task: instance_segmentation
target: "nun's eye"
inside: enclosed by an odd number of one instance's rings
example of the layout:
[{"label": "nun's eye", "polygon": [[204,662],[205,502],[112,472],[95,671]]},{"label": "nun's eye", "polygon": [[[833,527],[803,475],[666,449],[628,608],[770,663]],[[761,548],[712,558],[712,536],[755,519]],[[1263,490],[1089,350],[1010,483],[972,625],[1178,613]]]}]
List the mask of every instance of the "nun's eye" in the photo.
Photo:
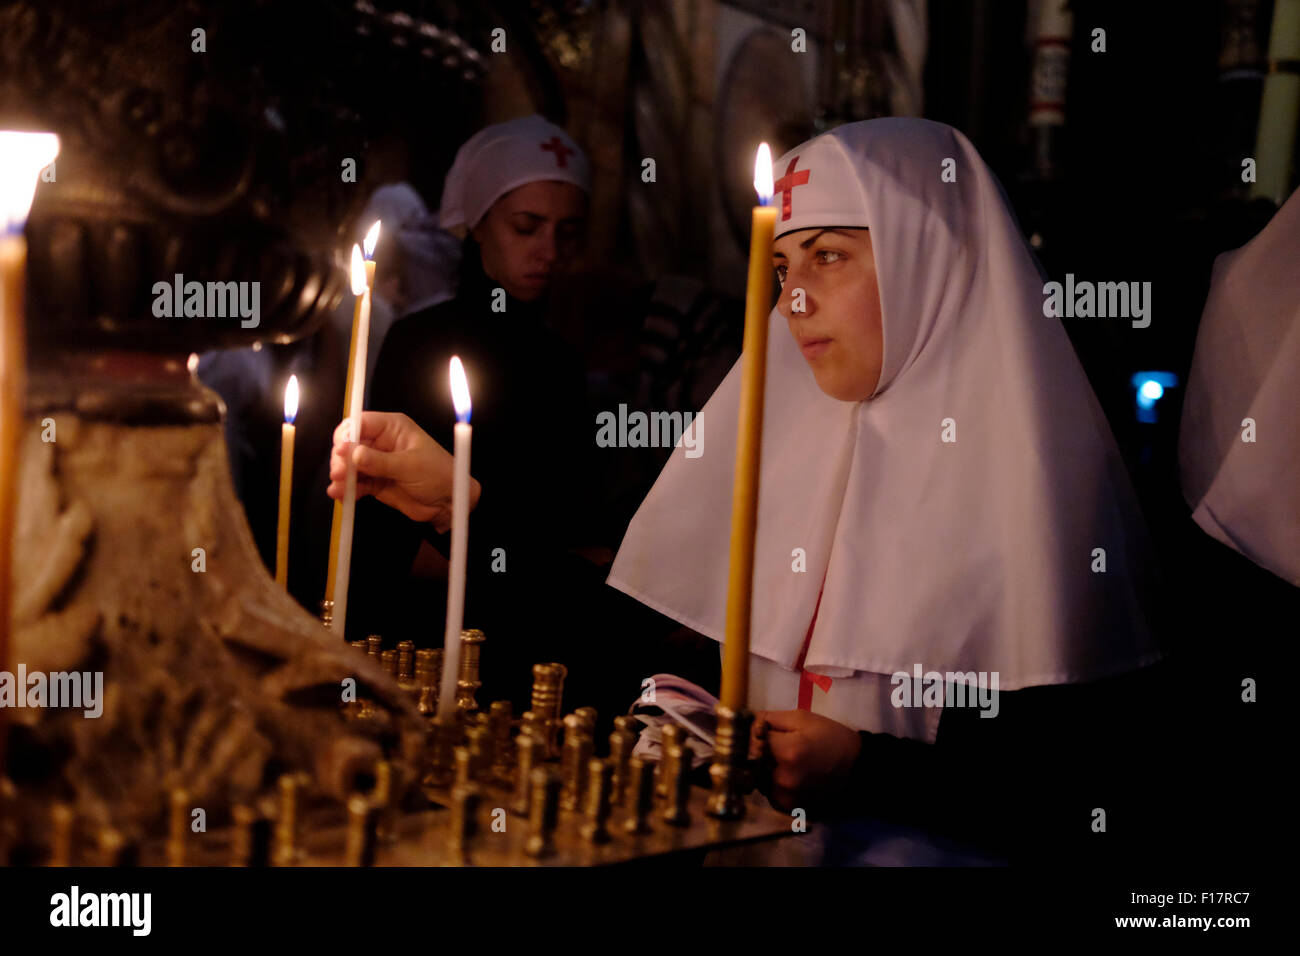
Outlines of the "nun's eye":
[{"label": "nun's eye", "polygon": [[835,250],[823,249],[817,251],[818,260],[820,264],[830,264],[835,262],[842,258],[842,253]]},{"label": "nun's eye", "polygon": [[775,266],[776,277],[779,283],[783,286],[786,280],[787,268],[785,265]]}]

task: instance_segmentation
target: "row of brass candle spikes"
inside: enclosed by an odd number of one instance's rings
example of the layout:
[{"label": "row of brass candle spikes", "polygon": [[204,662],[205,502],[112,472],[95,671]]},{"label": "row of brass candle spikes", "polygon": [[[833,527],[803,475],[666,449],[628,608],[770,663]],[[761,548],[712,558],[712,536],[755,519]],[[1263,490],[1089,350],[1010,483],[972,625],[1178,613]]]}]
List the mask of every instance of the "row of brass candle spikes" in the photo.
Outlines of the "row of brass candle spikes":
[{"label": "row of brass candle spikes", "polygon": [[[669,827],[688,827],[693,755],[682,728],[672,723],[663,727],[663,757],[657,762],[632,756],[638,733],[635,717],[615,717],[607,759],[593,756],[597,710],[584,706],[561,718],[565,666],[554,662],[534,665],[530,709],[516,722],[509,701],[495,701],[483,712],[477,701],[484,633],[473,629],[462,631],[462,654],[454,718],[438,718],[443,649],[418,649],[408,640],[386,651],[378,634],[350,644],[389,672],[428,722],[427,747],[418,783],[430,802],[450,807],[450,827],[444,831],[443,857],[453,863],[468,862],[470,842],[479,829],[479,809],[489,790],[504,791],[509,812],[526,819],[529,833],[522,852],[537,860],[553,854],[561,810],[582,815],[579,839],[595,846],[613,840],[619,828],[631,837],[650,833],[654,817]],[[245,803],[234,804],[225,843],[227,865],[300,865],[310,861],[300,838],[299,804],[310,780],[305,773],[280,776],[272,814]],[[401,788],[394,765],[385,759],[375,764],[373,788],[347,798],[343,862],[358,866],[373,864],[378,846],[398,840]],[[747,744],[753,714],[720,708],[714,760],[710,771],[713,787],[705,812],[718,820],[738,819],[744,815],[744,795],[752,786],[746,775]],[[87,854],[74,852],[76,815],[66,803],[53,804],[46,865],[112,865],[139,863],[140,848],[110,826],[93,834]],[[169,791],[165,861],[174,867],[192,862],[191,797],[180,787]],[[360,694],[340,705],[346,720],[362,722],[377,718],[376,704]],[[13,789],[0,779],[0,803]]]}]

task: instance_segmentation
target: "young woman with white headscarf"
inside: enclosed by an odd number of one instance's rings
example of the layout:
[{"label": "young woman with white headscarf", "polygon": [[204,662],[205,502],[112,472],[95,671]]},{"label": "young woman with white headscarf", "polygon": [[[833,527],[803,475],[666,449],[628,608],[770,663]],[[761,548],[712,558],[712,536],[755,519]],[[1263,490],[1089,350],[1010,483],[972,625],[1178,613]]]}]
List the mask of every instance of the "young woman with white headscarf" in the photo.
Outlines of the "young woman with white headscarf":
[{"label": "young woman with white headscarf", "polygon": [[[1007,760],[1033,761],[1024,732],[1046,731],[1045,746],[1071,746],[1025,718],[1042,701],[1075,701],[1078,695],[1037,691],[1049,685],[1080,685],[1141,668],[1161,656],[1144,601],[1153,574],[1142,516],[1107,423],[1059,321],[1043,317],[1043,276],[1022,237],[999,184],[963,134],[936,122],[891,118],[844,125],[795,148],[774,164],[778,216],[773,255],[782,294],[770,318],[750,645],[750,703],[766,733],[767,791],[778,807],[830,807],[850,802],[858,812],[904,810],[928,824],[956,815],[968,833],[977,816],[1010,812],[971,798],[976,777],[1005,778]],[[723,641],[740,372],[738,363],[701,412],[708,443],[701,458],[676,450],[628,528],[607,583],[707,637]],[[954,692],[966,680],[996,687],[1002,699],[991,707],[960,709]]]},{"label": "young woman with white headscarf", "polygon": [[[547,324],[548,294],[558,274],[577,256],[584,232],[591,175],[585,155],[561,128],[536,115],[483,128],[460,147],[445,183],[438,219],[440,228],[463,239],[456,297],[400,318],[389,330],[375,366],[369,408],[392,415],[366,417],[426,449],[451,448],[454,417],[448,380],[448,359],[457,354],[465,366],[473,402],[475,503],[470,544],[466,626],[485,629],[493,643],[484,658],[483,681],[498,696],[526,701],[534,651],[515,657],[509,648],[530,638],[515,616],[532,606],[555,554],[579,543],[582,461],[590,438],[585,407],[585,374],[577,354]],[[368,469],[383,466],[383,449],[362,448],[360,493],[380,496],[359,505],[354,584],[363,611],[348,617],[358,636],[378,631],[388,640],[425,639],[445,597],[445,589],[409,576],[422,539],[445,554],[447,528],[429,511],[399,510]],[[363,418],[363,445],[371,433]]]}]

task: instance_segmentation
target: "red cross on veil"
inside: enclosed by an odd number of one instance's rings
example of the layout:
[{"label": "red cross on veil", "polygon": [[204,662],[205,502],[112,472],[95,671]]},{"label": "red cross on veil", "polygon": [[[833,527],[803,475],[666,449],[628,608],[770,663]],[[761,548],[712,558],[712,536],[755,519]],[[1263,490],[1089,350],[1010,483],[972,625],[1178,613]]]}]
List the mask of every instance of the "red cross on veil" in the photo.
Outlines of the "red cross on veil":
[{"label": "red cross on veil", "polygon": [[800,654],[795,666],[799,673],[800,678],[797,702],[797,709],[811,711],[814,684],[819,687],[825,692],[829,692],[833,679],[824,675],[810,673],[804,670],[804,663],[820,606],[821,592],[819,592],[818,602],[808,628]]},{"label": "red cross on veil", "polygon": [[550,140],[540,145],[540,150],[553,152],[558,166],[562,168],[567,166],[567,156],[574,153],[575,150],[566,146],[562,140],[557,136],[552,136]]},{"label": "red cross on veil", "polygon": [[794,188],[809,182],[810,170],[803,170],[796,173],[795,168],[800,156],[796,155],[791,160],[784,175],[773,184],[774,193],[782,193],[782,221],[789,220],[792,214],[792,193]]}]

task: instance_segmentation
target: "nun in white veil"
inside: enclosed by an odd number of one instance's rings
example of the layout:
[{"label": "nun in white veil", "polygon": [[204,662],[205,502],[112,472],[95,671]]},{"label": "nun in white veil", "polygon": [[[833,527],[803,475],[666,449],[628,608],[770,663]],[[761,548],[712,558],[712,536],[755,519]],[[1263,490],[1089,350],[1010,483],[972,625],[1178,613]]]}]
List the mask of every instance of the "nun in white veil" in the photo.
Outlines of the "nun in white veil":
[{"label": "nun in white veil", "polygon": [[1220,255],[1215,262],[1209,294],[1199,328],[1181,421],[1179,454],[1182,488],[1196,523],[1205,533],[1292,584],[1300,588],[1300,378],[1300,274],[1294,265],[1300,244],[1300,190],[1281,207],[1261,233],[1243,247]]},{"label": "nun in white veil", "polygon": [[[778,212],[774,261],[783,284],[769,336],[752,613],[750,707],[766,722],[775,769],[768,794],[782,807],[886,771],[878,743],[942,744],[941,718],[977,727],[999,723],[955,714],[953,684],[984,682],[998,692],[1088,682],[1140,668],[1161,656],[1144,597],[1153,571],[1144,523],[1110,430],[1060,322],[1043,315],[1043,279],[994,176],[962,133],[933,121],[893,118],[847,124],[801,145],[774,163]],[[701,412],[704,454],[689,459],[679,446],[632,520],[607,583],[714,640],[723,641],[740,368],[738,362]]]}]

